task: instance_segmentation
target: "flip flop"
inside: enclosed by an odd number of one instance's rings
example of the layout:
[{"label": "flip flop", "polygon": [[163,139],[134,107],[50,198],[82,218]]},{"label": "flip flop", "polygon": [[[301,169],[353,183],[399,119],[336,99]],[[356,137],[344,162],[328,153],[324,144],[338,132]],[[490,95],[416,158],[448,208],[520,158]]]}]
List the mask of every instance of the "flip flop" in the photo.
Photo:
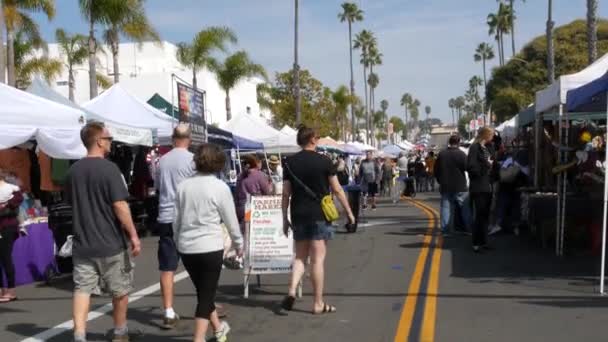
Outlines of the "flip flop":
[{"label": "flip flop", "polygon": [[313,311],[313,314],[316,315],[320,315],[324,314],[333,313],[337,312],[337,308],[334,306],[324,303],[323,310],[319,312],[317,312]]},{"label": "flip flop", "polygon": [[0,297],[0,303],[7,303],[11,302],[19,300],[18,299],[18,297]]}]

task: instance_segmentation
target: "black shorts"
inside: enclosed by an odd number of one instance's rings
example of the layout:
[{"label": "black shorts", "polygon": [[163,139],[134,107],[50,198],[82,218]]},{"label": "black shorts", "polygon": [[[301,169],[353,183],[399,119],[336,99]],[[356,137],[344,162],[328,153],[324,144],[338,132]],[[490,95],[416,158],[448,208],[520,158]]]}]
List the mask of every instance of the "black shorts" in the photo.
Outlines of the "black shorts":
[{"label": "black shorts", "polygon": [[372,182],[368,183],[363,183],[362,186],[362,192],[367,195],[372,197],[376,195],[378,192],[378,184],[375,182]]},{"label": "black shorts", "polygon": [[162,272],[174,272],[177,270],[180,258],[173,237],[173,228],[171,223],[157,223],[156,229],[159,236],[158,249],[158,258],[159,270]]}]

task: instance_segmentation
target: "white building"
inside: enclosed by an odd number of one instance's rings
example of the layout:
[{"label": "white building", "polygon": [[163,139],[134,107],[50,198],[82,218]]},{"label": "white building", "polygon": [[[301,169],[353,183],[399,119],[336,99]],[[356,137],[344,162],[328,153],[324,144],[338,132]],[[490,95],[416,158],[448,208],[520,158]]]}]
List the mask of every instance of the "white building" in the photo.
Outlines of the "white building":
[{"label": "white building", "polygon": [[[177,61],[176,54],[177,46],[167,41],[160,43],[147,42],[142,44],[132,43],[120,43],[119,63],[120,83],[125,89],[145,102],[156,93],[177,105],[177,94],[175,83],[171,81],[173,74],[189,83],[192,83],[192,70],[184,67]],[[206,92],[206,117],[209,122],[218,124],[226,121],[225,98],[225,93],[220,87],[214,74],[206,70],[197,71],[197,87]],[[233,116],[249,111],[253,115],[261,115],[270,120],[270,113],[261,113],[257,100],[256,85],[264,81],[254,78],[242,82],[230,92],[232,111]],[[82,65],[76,66],[75,83],[75,101],[80,104],[89,100],[88,61]],[[98,61],[97,72],[106,76],[113,80],[113,62],[110,48],[104,47],[105,52],[98,53]],[[53,84],[53,88],[67,97],[68,93],[68,80],[67,67],[62,74]],[[59,50],[57,44],[49,44],[48,51],[49,57],[65,60]]]}]

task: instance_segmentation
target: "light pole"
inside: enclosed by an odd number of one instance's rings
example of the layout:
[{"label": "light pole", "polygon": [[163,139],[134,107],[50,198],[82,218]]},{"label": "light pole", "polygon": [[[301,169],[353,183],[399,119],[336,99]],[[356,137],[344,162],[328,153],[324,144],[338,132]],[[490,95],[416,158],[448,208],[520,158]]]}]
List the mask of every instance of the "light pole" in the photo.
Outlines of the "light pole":
[{"label": "light pole", "polygon": [[294,86],[296,121],[296,127],[302,123],[301,112],[300,82],[299,74],[298,55],[298,18],[299,0],[295,0],[295,15],[294,46],[294,63],[293,67],[294,77]]}]

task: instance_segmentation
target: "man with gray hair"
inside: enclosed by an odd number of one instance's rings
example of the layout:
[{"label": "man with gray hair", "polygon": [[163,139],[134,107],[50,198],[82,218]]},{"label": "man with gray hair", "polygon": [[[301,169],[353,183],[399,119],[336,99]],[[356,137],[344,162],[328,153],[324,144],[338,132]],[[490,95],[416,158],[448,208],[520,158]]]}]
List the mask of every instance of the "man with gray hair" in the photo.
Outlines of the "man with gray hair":
[{"label": "man with gray hair", "polygon": [[174,276],[179,263],[179,257],[173,237],[173,231],[174,211],[177,185],[183,180],[192,176],[196,173],[193,160],[193,154],[188,149],[191,143],[191,129],[185,124],[180,124],[174,129],[172,137],[174,148],[160,159],[159,166],[158,188],[159,192],[159,211],[156,230],[159,236],[158,249],[158,258],[161,288],[164,311],[162,329],[174,329],[180,319],[173,309],[173,292]]}]

